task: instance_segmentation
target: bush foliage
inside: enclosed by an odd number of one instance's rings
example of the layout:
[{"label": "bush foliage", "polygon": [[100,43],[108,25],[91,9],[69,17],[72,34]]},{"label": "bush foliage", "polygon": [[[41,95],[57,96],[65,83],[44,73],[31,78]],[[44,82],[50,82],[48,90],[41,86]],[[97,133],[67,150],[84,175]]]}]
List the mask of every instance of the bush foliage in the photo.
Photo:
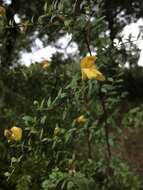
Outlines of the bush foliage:
[{"label": "bush foliage", "polygon": [[124,85],[124,71],[121,61],[125,55],[115,46],[113,41],[107,34],[108,26],[106,22],[106,18],[103,16],[102,1],[88,3],[87,1],[68,1],[64,0],[60,1],[55,0],[43,2],[43,15],[41,12],[33,15],[33,20],[20,18],[21,23],[17,25],[7,23],[5,12],[2,12],[5,8],[0,7],[0,32],[3,37],[6,30],[17,28],[21,36],[21,47],[19,44],[19,50],[25,43],[24,36],[31,36],[35,26],[44,43],[45,35],[49,36],[48,42],[55,43],[58,38],[66,34],[71,34],[71,40],[68,45],[72,42],[77,43],[78,49],[75,55],[69,55],[65,53],[58,53],[52,56],[51,61],[46,60],[40,64],[38,63],[32,63],[29,67],[18,65],[9,66],[9,60],[5,60],[6,66],[2,68],[5,73],[0,76],[0,87],[1,91],[0,104],[1,135],[1,140],[0,144],[1,154],[1,185],[0,189],[4,190],[9,189],[24,190],[28,190],[32,188],[35,190],[84,190],[140,190],[142,185],[140,178],[119,155],[120,151],[119,137],[122,133],[122,126],[126,127],[133,123],[136,128],[141,124],[142,113],[141,110],[142,106],[132,109],[123,117],[122,111],[122,106],[126,100],[127,94]]}]

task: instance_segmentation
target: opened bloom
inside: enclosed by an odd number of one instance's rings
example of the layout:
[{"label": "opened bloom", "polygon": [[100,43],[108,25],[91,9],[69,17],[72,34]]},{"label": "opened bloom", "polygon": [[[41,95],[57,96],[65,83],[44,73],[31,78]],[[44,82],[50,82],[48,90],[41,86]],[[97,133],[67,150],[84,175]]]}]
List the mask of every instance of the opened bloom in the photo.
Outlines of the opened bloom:
[{"label": "opened bloom", "polygon": [[4,134],[4,136],[6,136],[8,140],[13,140],[18,141],[22,139],[22,129],[18,127],[14,126],[10,129],[5,129]]},{"label": "opened bloom", "polygon": [[49,67],[50,65],[50,63],[46,60],[42,62],[41,65],[43,69],[45,69]]},{"label": "opened bloom", "polygon": [[83,115],[79,116],[76,120],[77,123],[83,123],[87,122],[88,119]]},{"label": "opened bloom", "polygon": [[81,70],[82,76],[82,80],[92,79],[94,78],[101,81],[104,81],[105,79],[104,75],[97,69],[95,64],[96,58],[95,56],[87,56],[83,58],[80,63]]}]

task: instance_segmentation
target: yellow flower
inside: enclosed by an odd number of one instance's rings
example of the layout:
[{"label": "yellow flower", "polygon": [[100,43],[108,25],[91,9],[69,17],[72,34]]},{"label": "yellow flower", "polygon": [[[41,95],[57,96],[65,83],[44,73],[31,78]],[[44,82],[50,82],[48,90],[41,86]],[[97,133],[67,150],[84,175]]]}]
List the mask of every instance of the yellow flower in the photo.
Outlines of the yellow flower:
[{"label": "yellow flower", "polygon": [[88,119],[83,115],[80,116],[75,120],[79,123],[83,123],[87,122]]},{"label": "yellow flower", "polygon": [[22,139],[22,129],[18,127],[14,126],[12,128],[8,130],[7,128],[4,132],[4,137],[5,135],[8,139],[9,140],[13,140],[18,141]]},{"label": "yellow flower", "polygon": [[22,139],[22,129],[18,127],[14,126],[11,128],[12,135],[11,138],[16,141],[18,141]]},{"label": "yellow flower", "polygon": [[83,58],[80,63],[81,70],[82,76],[82,80],[91,79],[95,78],[96,79],[102,81],[106,80],[105,79],[104,75],[97,69],[95,64],[96,58],[95,56],[87,56]]},{"label": "yellow flower", "polygon": [[81,68],[87,68],[92,67],[95,61],[96,61],[96,57],[94,56],[87,56],[83,58],[80,63]]},{"label": "yellow flower", "polygon": [[48,61],[46,60],[42,62],[41,65],[43,69],[45,69],[49,67],[50,65]]},{"label": "yellow flower", "polygon": [[59,127],[55,127],[54,132],[54,136],[57,136],[60,132],[60,128]]}]

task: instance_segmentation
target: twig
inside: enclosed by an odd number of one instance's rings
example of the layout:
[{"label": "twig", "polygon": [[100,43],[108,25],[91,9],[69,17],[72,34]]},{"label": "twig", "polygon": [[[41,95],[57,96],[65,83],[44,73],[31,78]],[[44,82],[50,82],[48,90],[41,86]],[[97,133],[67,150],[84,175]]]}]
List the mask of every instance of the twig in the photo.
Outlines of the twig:
[{"label": "twig", "polygon": [[21,27],[25,27],[25,26],[29,27],[36,26],[44,26],[44,24],[36,23],[31,23],[27,24],[20,24],[8,26],[5,27],[5,29],[19,29]]},{"label": "twig", "polygon": [[[88,154],[88,158],[90,158],[91,160],[92,156],[92,145],[91,147],[92,143],[91,145],[90,134],[90,128],[87,128],[86,130],[87,138],[87,142]],[[84,95],[84,101],[86,109],[89,110],[88,103],[88,99],[86,95],[87,94],[85,90]]]},{"label": "twig", "polygon": [[89,140],[90,134],[90,132],[88,128],[87,131],[87,138],[89,139],[87,139],[88,153],[88,158],[90,158],[91,160],[92,156],[91,143],[90,138]]},{"label": "twig", "polygon": [[104,100],[103,95],[101,89],[102,85],[101,87],[101,83],[99,89],[100,93],[99,91],[100,95],[100,97],[103,110],[104,118],[104,122],[105,136],[106,143],[107,147],[108,159],[108,165],[110,169],[110,165],[111,153],[111,149],[109,141],[109,132],[107,120],[108,117],[106,109]]},{"label": "twig", "polygon": [[122,42],[117,45],[114,43],[114,46],[117,47],[121,47],[121,46],[129,43],[133,43],[139,41],[143,41],[141,38],[141,40],[137,38],[137,39],[124,42]]}]

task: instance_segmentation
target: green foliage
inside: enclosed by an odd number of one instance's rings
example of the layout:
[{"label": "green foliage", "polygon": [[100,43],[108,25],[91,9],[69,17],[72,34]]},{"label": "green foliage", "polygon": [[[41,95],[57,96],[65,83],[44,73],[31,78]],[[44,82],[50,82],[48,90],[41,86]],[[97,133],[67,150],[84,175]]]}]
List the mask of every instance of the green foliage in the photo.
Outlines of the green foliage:
[{"label": "green foliage", "polygon": [[125,127],[129,127],[134,128],[132,127],[139,128],[143,125],[142,117],[143,119],[143,115],[142,108],[143,110],[143,105],[140,105],[140,106],[132,108],[127,112],[123,120],[123,124]]},{"label": "green foliage", "polygon": [[[8,147],[12,151],[8,153],[11,160],[11,165],[6,172],[7,172],[8,180],[15,184],[17,190],[24,189],[30,189],[32,185],[35,190],[38,189],[43,188],[43,190],[58,189],[98,189],[112,189],[114,186],[117,189],[131,189],[133,185],[135,190],[138,190],[140,186],[139,180],[122,161],[118,161],[114,160],[114,157],[108,157],[113,148],[116,146],[116,135],[110,135],[108,131],[105,130],[105,119],[107,119],[107,124],[110,125],[110,130],[114,128],[118,135],[117,123],[116,119],[118,115],[118,107],[119,103],[124,97],[120,90],[122,81],[119,77],[115,79],[109,77],[102,85],[94,80],[82,82],[79,75],[73,77],[71,66],[69,66],[68,72],[65,72],[64,79],[67,81],[64,84],[63,77],[58,78],[58,83],[63,85],[58,85],[54,91],[50,81],[48,80],[44,85],[48,88],[49,96],[40,101],[36,100],[35,99],[31,114],[23,116],[17,120],[17,125],[23,127],[23,140],[18,143],[9,142]],[[83,114],[84,114],[88,121],[84,123],[78,123],[76,118]],[[54,77],[52,71],[48,70],[39,71],[49,77]],[[75,160],[75,163],[70,169],[69,162],[70,158]],[[59,133],[54,136],[54,131],[57,126],[60,130]],[[62,65],[60,72],[65,69]],[[108,144],[109,142],[110,150],[108,150]],[[107,138],[107,133],[111,136]],[[105,116],[108,112],[108,117]],[[106,108],[107,113],[104,112]]]},{"label": "green foliage", "polygon": [[44,181],[43,180],[42,186],[44,190],[60,189],[64,189],[71,190],[76,189],[80,190],[83,189],[88,190],[94,188],[94,183],[93,179],[89,179],[85,177],[82,173],[78,172],[73,176],[71,176],[67,173],[62,172],[57,168],[55,168],[49,176],[49,179]]}]

